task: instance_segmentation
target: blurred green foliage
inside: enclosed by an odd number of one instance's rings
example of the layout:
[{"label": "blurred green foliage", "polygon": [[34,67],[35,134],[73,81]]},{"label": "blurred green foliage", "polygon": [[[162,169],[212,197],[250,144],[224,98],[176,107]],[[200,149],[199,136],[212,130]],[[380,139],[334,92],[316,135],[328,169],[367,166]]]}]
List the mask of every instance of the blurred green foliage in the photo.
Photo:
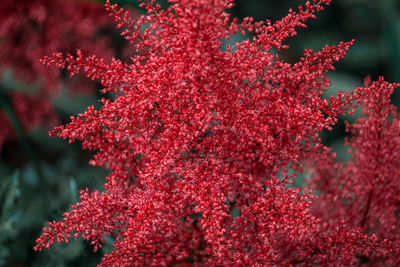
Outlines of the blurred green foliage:
[{"label": "blurred green foliage", "polygon": [[[45,225],[46,221],[60,219],[60,215],[67,210],[70,204],[76,203],[79,199],[79,190],[87,187],[100,190],[107,172],[103,169],[92,167],[87,165],[92,153],[82,151],[79,144],[70,144],[57,138],[49,138],[48,129],[41,128],[28,133],[24,132],[21,128],[17,128],[19,140],[8,141],[1,152],[0,169],[2,182],[0,188],[0,265],[15,266],[86,266],[91,261],[93,266],[100,261],[101,253],[92,254],[90,246],[81,240],[74,241],[68,246],[59,244],[52,249],[41,253],[32,251],[36,238],[40,235],[41,229]],[[70,97],[63,94],[54,100],[54,104],[61,118],[65,118],[83,111],[87,105],[93,104],[98,105],[97,98],[93,96],[85,97]],[[2,97],[3,108],[7,99]]]},{"label": "blurred green foliage", "polygon": [[[105,170],[89,166],[90,152],[81,150],[80,144],[70,144],[57,138],[50,138],[47,133],[49,129],[41,128],[27,134],[18,127],[18,121],[13,118],[12,111],[8,110],[9,118],[16,126],[18,133],[18,139],[7,142],[0,154],[0,173],[2,181],[0,185],[0,265],[15,266],[92,266],[100,262],[101,252],[92,253],[90,245],[80,240],[72,241],[69,245],[59,244],[47,251],[38,253],[32,250],[35,242],[47,220],[57,220],[70,204],[78,202],[78,191],[86,187],[100,190],[107,172]],[[400,81],[400,0],[333,0],[331,6],[317,15],[317,19],[308,23],[308,29],[299,29],[299,35],[287,41],[291,48],[280,55],[290,62],[297,61],[305,48],[321,49],[325,44],[335,44],[341,41],[356,39],[356,43],[351,49],[347,58],[337,65],[337,70],[331,75],[332,85],[327,94],[333,94],[340,90],[347,91],[361,85],[364,77],[370,75],[374,79],[381,75],[385,76],[388,81]],[[275,21],[286,14],[289,7],[295,8],[301,2],[294,0],[238,0],[233,10],[234,16],[240,17],[253,16],[258,20],[268,19]],[[70,116],[81,112],[89,105],[98,105],[99,96],[73,97],[63,93],[53,101],[58,114],[62,119],[62,123],[68,122]],[[326,144],[332,146],[339,155],[339,159],[348,159],[343,143],[344,129],[342,119],[333,132],[326,132],[323,137]],[[129,4],[139,9],[137,0],[117,0],[120,5]],[[3,78],[4,88],[15,87],[16,80]],[[1,109],[6,111],[9,107],[7,98],[1,97]],[[393,100],[397,105],[400,101],[400,94],[395,94]],[[360,110],[350,119],[351,123],[361,114]],[[234,41],[240,41],[244,36],[235,36]],[[165,0],[160,3],[166,5]],[[109,246],[104,249],[110,251]]]}]

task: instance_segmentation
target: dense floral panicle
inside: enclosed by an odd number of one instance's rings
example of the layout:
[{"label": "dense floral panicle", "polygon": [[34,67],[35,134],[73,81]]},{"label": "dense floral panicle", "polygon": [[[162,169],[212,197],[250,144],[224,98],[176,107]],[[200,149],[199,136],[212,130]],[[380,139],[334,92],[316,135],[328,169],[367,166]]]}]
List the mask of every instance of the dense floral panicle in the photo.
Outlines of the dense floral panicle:
[{"label": "dense floral panicle", "polygon": [[[101,4],[79,1],[45,0],[24,0],[20,1],[8,0],[1,0],[0,5],[0,81],[5,71],[12,71],[14,80],[29,86],[14,89],[19,93],[11,93],[21,98],[23,92],[25,100],[21,102],[13,101],[14,108],[18,111],[19,118],[27,130],[45,121],[48,116],[54,116],[54,111],[51,107],[51,98],[57,94],[61,85],[65,85],[69,92],[82,93],[92,92],[94,87],[87,78],[77,78],[66,81],[62,77],[61,71],[54,67],[49,68],[40,63],[39,59],[56,51],[68,52],[78,47],[83,51],[102,55],[106,60],[110,60],[115,53],[110,41],[101,31],[113,28],[113,21],[107,18],[107,14]],[[14,135],[7,118],[2,118],[0,126],[2,130],[2,138],[0,138],[0,149],[3,142]],[[27,110],[22,114],[22,110],[26,101],[34,103],[35,108]],[[26,92],[28,88],[34,87],[36,92]],[[32,117],[36,118],[27,120],[23,117]],[[42,116],[38,116],[41,111]]]},{"label": "dense floral panicle", "polygon": [[[357,263],[360,257],[370,254],[372,250],[384,253],[390,246],[384,242],[346,225],[338,224],[333,227],[323,223],[311,213],[312,191],[288,187],[292,177],[288,175],[288,168],[301,169],[303,156],[324,149],[318,137],[322,129],[330,129],[339,114],[352,113],[356,102],[375,95],[375,87],[358,88],[348,94],[340,93],[328,100],[321,97],[329,85],[328,72],[334,69],[333,64],[344,57],[352,42],[342,42],[335,46],[327,46],[319,52],[306,50],[303,57],[295,64],[285,63],[270,48],[284,49],[283,39],[296,34],[295,27],[303,27],[306,20],[313,17],[330,0],[309,2],[297,13],[291,10],[288,16],[275,23],[255,23],[248,17],[241,24],[228,16],[225,10],[232,6],[232,0],[173,0],[169,9],[163,10],[151,0],[143,3],[148,13],[134,21],[116,5],[106,4],[107,8],[123,30],[122,34],[141,52],[126,63],[115,59],[109,64],[96,57],[86,57],[79,49],[76,56],[56,54],[43,60],[45,64],[54,64],[73,73],[85,71],[90,78],[100,80],[104,87],[103,91],[115,91],[116,97],[112,100],[103,100],[101,110],[89,106],[86,112],[72,118],[68,125],[58,127],[50,133],[73,141],[81,141],[83,147],[97,152],[91,163],[111,170],[103,193],[83,191],[81,202],[74,206],[61,222],[51,223],[38,240],[35,249],[46,248],[56,240],[65,241],[73,234],[91,241],[96,248],[102,245],[104,236],[114,237],[114,251],[104,257],[103,265],[132,266],[163,266],[193,261],[197,264],[214,266],[323,265],[331,264],[348,265]],[[247,31],[256,33],[253,42],[244,41],[222,50],[223,41],[235,33]]]},{"label": "dense floral panicle", "polygon": [[400,225],[400,220],[398,215],[400,199],[399,195],[400,189],[398,178],[400,174],[398,168],[400,161],[399,149],[400,123],[399,117],[395,107],[390,104],[390,97],[394,88],[400,84],[389,84],[381,79],[371,84],[368,79],[365,85],[374,88],[377,94],[363,105],[363,117],[356,121],[354,125],[347,124],[346,130],[354,136],[348,141],[349,149],[352,159],[346,164],[334,163],[334,155],[326,154],[322,158],[320,155],[314,167],[314,171],[311,182],[315,188],[321,191],[318,201],[314,202],[314,212],[332,226],[342,222],[351,227],[359,227],[366,233],[374,233],[380,240],[387,240],[393,243],[397,250],[385,256],[378,253],[372,253],[368,258],[368,264],[373,265],[389,264],[395,266],[400,263],[399,251],[400,241],[399,229]]}]

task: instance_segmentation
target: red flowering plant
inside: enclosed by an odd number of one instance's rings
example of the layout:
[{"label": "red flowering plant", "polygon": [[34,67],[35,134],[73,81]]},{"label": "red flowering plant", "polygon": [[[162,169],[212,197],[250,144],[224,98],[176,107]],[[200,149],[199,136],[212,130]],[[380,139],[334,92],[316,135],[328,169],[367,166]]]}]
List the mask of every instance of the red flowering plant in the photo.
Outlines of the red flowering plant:
[{"label": "red flowering plant", "polygon": [[[346,124],[346,130],[354,136],[350,141],[346,141],[350,147],[349,151],[352,156],[352,160],[345,164],[335,162],[335,155],[328,153],[312,162],[310,186],[320,191],[318,201],[313,201],[313,213],[331,225],[343,223],[349,227],[360,227],[364,232],[376,234],[380,239],[399,244],[400,240],[399,228],[400,224],[399,212],[400,206],[400,187],[398,181],[399,173],[398,166],[400,158],[397,152],[400,144],[400,125],[399,116],[395,107],[390,104],[390,97],[393,92],[393,86],[384,82],[382,78],[377,82],[373,83],[367,77],[366,86],[374,87],[381,93],[376,98],[366,102],[363,108],[364,117],[357,120],[354,125]],[[390,254],[385,256],[374,252],[365,259],[372,265],[398,266],[400,262],[399,254]]]},{"label": "red flowering plant", "polygon": [[[54,110],[51,100],[60,92],[60,88],[63,84],[72,92],[86,93],[91,92],[94,87],[90,80],[85,79],[70,79],[68,83],[57,68],[48,68],[39,62],[38,59],[56,51],[69,51],[78,46],[84,51],[103,55],[107,60],[116,54],[110,39],[100,33],[101,29],[111,29],[113,25],[112,21],[107,18],[105,10],[100,3],[75,1],[49,0],[25,0],[21,1],[3,0],[0,4],[0,80],[1,84],[0,97],[9,101],[23,127],[27,130],[39,125],[45,121],[54,120]],[[9,120],[10,115],[0,112],[0,148],[5,141],[15,135]],[[10,70],[12,74],[12,82],[8,82]]]},{"label": "red flowering plant", "polygon": [[[102,100],[102,108],[97,110],[92,106],[84,113],[72,118],[68,125],[58,127],[50,134],[82,142],[83,148],[98,151],[90,163],[112,170],[102,192],[81,190],[81,201],[64,214],[64,220],[51,222],[37,242],[36,250],[47,248],[55,242],[66,242],[73,236],[90,241],[95,251],[103,245],[107,237],[113,244],[114,250],[104,256],[102,265],[131,266],[181,265],[190,262],[199,265],[248,266],[283,265],[345,265],[356,264],[373,253],[384,257],[391,253],[399,253],[397,244],[383,236],[370,234],[357,225],[348,224],[344,221],[330,224],[313,213],[313,203],[320,200],[309,190],[289,186],[296,173],[302,171],[304,159],[325,155],[327,149],[321,143],[319,135],[323,129],[331,129],[340,114],[353,113],[356,104],[379,96],[388,89],[399,86],[382,81],[325,99],[322,93],[329,87],[328,72],[334,69],[333,64],[345,56],[353,41],[325,47],[319,52],[305,50],[304,56],[295,64],[285,63],[274,51],[288,48],[282,42],[288,37],[296,35],[296,27],[305,27],[305,22],[331,1],[325,0],[308,2],[296,12],[290,10],[288,15],[274,24],[268,22],[253,22],[253,18],[246,18],[240,23],[225,12],[233,5],[232,0],[170,0],[171,6],[164,11],[152,0],[141,4],[148,12],[136,21],[116,5],[106,4],[107,8],[123,30],[122,34],[142,54],[133,56],[128,64],[114,58],[109,65],[96,56],[85,56],[79,49],[76,56],[57,53],[42,60],[46,64],[66,68],[73,74],[83,71],[92,79],[99,79],[104,87],[103,92],[116,92],[115,100]],[[223,40],[246,31],[253,33],[253,38],[222,49]]]}]

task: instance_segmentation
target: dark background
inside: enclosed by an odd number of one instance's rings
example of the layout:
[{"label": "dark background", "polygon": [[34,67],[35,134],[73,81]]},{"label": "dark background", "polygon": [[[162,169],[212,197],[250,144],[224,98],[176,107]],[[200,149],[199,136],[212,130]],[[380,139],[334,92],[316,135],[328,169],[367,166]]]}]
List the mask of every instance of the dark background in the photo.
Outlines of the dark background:
[{"label": "dark background", "polygon": [[[35,149],[36,159],[32,160],[26,155],[20,140],[13,140],[6,144],[0,155],[0,242],[0,265],[9,266],[92,266],[100,262],[102,252],[110,251],[109,243],[99,253],[91,253],[91,247],[81,240],[73,241],[69,245],[59,244],[47,251],[38,253],[32,250],[35,240],[40,234],[40,230],[47,220],[59,219],[61,214],[69,205],[78,201],[78,190],[87,187],[100,190],[107,172],[87,165],[92,153],[86,151],[82,151],[79,144],[70,145],[60,139],[48,137],[47,133],[49,129],[41,128],[25,135]],[[317,19],[309,21],[307,29],[300,29],[298,35],[286,42],[292,47],[280,55],[290,62],[294,62],[298,60],[305,48],[321,49],[325,44],[332,45],[342,41],[356,40],[347,57],[337,65],[337,70],[331,74],[332,86],[327,94],[335,93],[340,90],[348,91],[362,84],[365,76],[370,75],[373,80],[382,75],[389,81],[400,81],[400,0],[333,0],[332,4],[324,11],[317,14]],[[257,20],[269,19],[274,21],[286,15],[290,7],[296,9],[297,5],[305,1],[285,0],[238,0],[231,13],[237,17],[253,16]],[[63,96],[53,101],[59,116],[65,118],[83,111],[88,104],[97,104],[98,96]],[[323,141],[339,153],[338,160],[348,159],[343,143],[345,132],[342,118],[333,132],[324,132]],[[119,4],[132,6],[140,12],[137,1],[119,0]],[[45,180],[39,180],[36,170],[38,164],[45,174]],[[393,97],[393,102],[397,105],[400,101],[400,97],[397,92]],[[346,119],[352,122],[360,115],[359,109],[355,115]],[[236,41],[245,37],[236,36]],[[160,1],[164,6],[166,1]]]}]

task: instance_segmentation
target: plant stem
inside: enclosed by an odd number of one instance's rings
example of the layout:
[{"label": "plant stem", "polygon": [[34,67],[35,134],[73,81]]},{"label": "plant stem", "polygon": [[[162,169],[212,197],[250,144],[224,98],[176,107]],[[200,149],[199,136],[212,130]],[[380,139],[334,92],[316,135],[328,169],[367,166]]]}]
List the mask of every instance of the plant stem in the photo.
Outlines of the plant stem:
[{"label": "plant stem", "polygon": [[22,144],[25,153],[32,162],[35,170],[36,174],[41,182],[44,182],[44,175],[41,167],[37,159],[32,145],[28,138],[18,117],[15,111],[9,96],[5,91],[2,85],[0,85],[0,107],[6,114],[11,124],[19,138]]}]

